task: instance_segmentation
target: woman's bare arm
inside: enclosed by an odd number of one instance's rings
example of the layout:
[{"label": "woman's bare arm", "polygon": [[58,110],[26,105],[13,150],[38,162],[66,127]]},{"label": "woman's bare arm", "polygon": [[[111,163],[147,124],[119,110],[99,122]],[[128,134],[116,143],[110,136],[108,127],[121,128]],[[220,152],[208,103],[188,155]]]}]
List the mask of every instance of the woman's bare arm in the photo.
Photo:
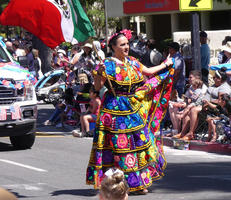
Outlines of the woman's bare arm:
[{"label": "woman's bare arm", "polygon": [[143,74],[148,76],[151,75],[155,74],[163,69],[164,69],[169,66],[173,64],[172,60],[173,59],[169,58],[163,63],[162,63],[159,65],[148,68],[144,66],[143,65],[143,70],[142,72]]}]

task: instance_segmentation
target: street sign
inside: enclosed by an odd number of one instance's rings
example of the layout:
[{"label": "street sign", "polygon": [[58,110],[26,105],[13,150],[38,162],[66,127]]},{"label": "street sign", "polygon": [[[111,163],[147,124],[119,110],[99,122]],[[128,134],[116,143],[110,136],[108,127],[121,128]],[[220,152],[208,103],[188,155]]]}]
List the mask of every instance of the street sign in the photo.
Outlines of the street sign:
[{"label": "street sign", "polygon": [[180,2],[179,1],[180,7],[180,11],[195,11],[212,10],[213,8],[213,0],[179,0]]},{"label": "street sign", "polygon": [[130,14],[143,13],[147,13],[167,11],[178,11],[179,9],[179,0],[126,0],[124,1],[123,2],[123,9],[125,14]]}]

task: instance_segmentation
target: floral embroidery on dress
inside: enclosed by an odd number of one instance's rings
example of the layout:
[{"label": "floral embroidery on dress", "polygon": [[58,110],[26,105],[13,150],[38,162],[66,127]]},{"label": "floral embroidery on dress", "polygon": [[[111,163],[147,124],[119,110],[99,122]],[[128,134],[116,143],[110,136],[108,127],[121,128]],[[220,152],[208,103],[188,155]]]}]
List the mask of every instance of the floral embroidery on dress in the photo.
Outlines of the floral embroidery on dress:
[{"label": "floral embroidery on dress", "polygon": [[118,137],[117,142],[118,148],[123,149],[123,148],[127,148],[128,144],[128,142],[127,135],[125,134],[120,134]]},{"label": "floral embroidery on dress", "polygon": [[136,161],[136,157],[132,154],[127,154],[126,158],[125,159],[125,163],[128,168],[133,168],[135,165]]},{"label": "floral embroidery on dress", "polygon": [[112,122],[112,116],[110,114],[106,113],[105,112],[101,118],[101,120],[104,126],[109,127],[111,126]]}]

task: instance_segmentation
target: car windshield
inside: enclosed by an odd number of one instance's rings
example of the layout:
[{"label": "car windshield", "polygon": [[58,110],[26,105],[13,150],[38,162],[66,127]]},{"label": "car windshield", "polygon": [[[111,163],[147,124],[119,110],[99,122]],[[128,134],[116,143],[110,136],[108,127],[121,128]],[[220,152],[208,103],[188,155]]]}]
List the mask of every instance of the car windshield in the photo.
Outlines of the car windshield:
[{"label": "car windshield", "polygon": [[0,47],[0,63],[5,63],[10,62],[10,60],[7,54],[2,47],[1,45]]}]

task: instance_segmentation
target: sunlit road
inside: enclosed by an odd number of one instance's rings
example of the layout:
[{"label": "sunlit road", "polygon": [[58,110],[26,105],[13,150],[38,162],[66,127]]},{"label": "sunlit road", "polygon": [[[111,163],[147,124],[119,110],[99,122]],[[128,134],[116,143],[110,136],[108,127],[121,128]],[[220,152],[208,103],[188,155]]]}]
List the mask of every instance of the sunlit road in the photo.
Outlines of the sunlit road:
[{"label": "sunlit road", "polygon": [[[73,138],[67,131],[62,134],[44,136],[37,136],[36,141],[32,149],[19,151],[13,150],[8,138],[0,138],[0,186],[14,193],[19,199],[32,200],[48,200],[52,199],[56,200],[97,199],[97,191],[93,190],[93,187],[85,184],[85,172],[88,162],[91,145],[91,138]],[[164,147],[168,163],[166,171],[166,176],[162,179],[153,184],[148,195],[144,196],[129,196],[129,199],[140,200],[178,200],[182,199],[189,200],[231,200],[231,156],[212,154],[202,152],[172,149]]]}]

